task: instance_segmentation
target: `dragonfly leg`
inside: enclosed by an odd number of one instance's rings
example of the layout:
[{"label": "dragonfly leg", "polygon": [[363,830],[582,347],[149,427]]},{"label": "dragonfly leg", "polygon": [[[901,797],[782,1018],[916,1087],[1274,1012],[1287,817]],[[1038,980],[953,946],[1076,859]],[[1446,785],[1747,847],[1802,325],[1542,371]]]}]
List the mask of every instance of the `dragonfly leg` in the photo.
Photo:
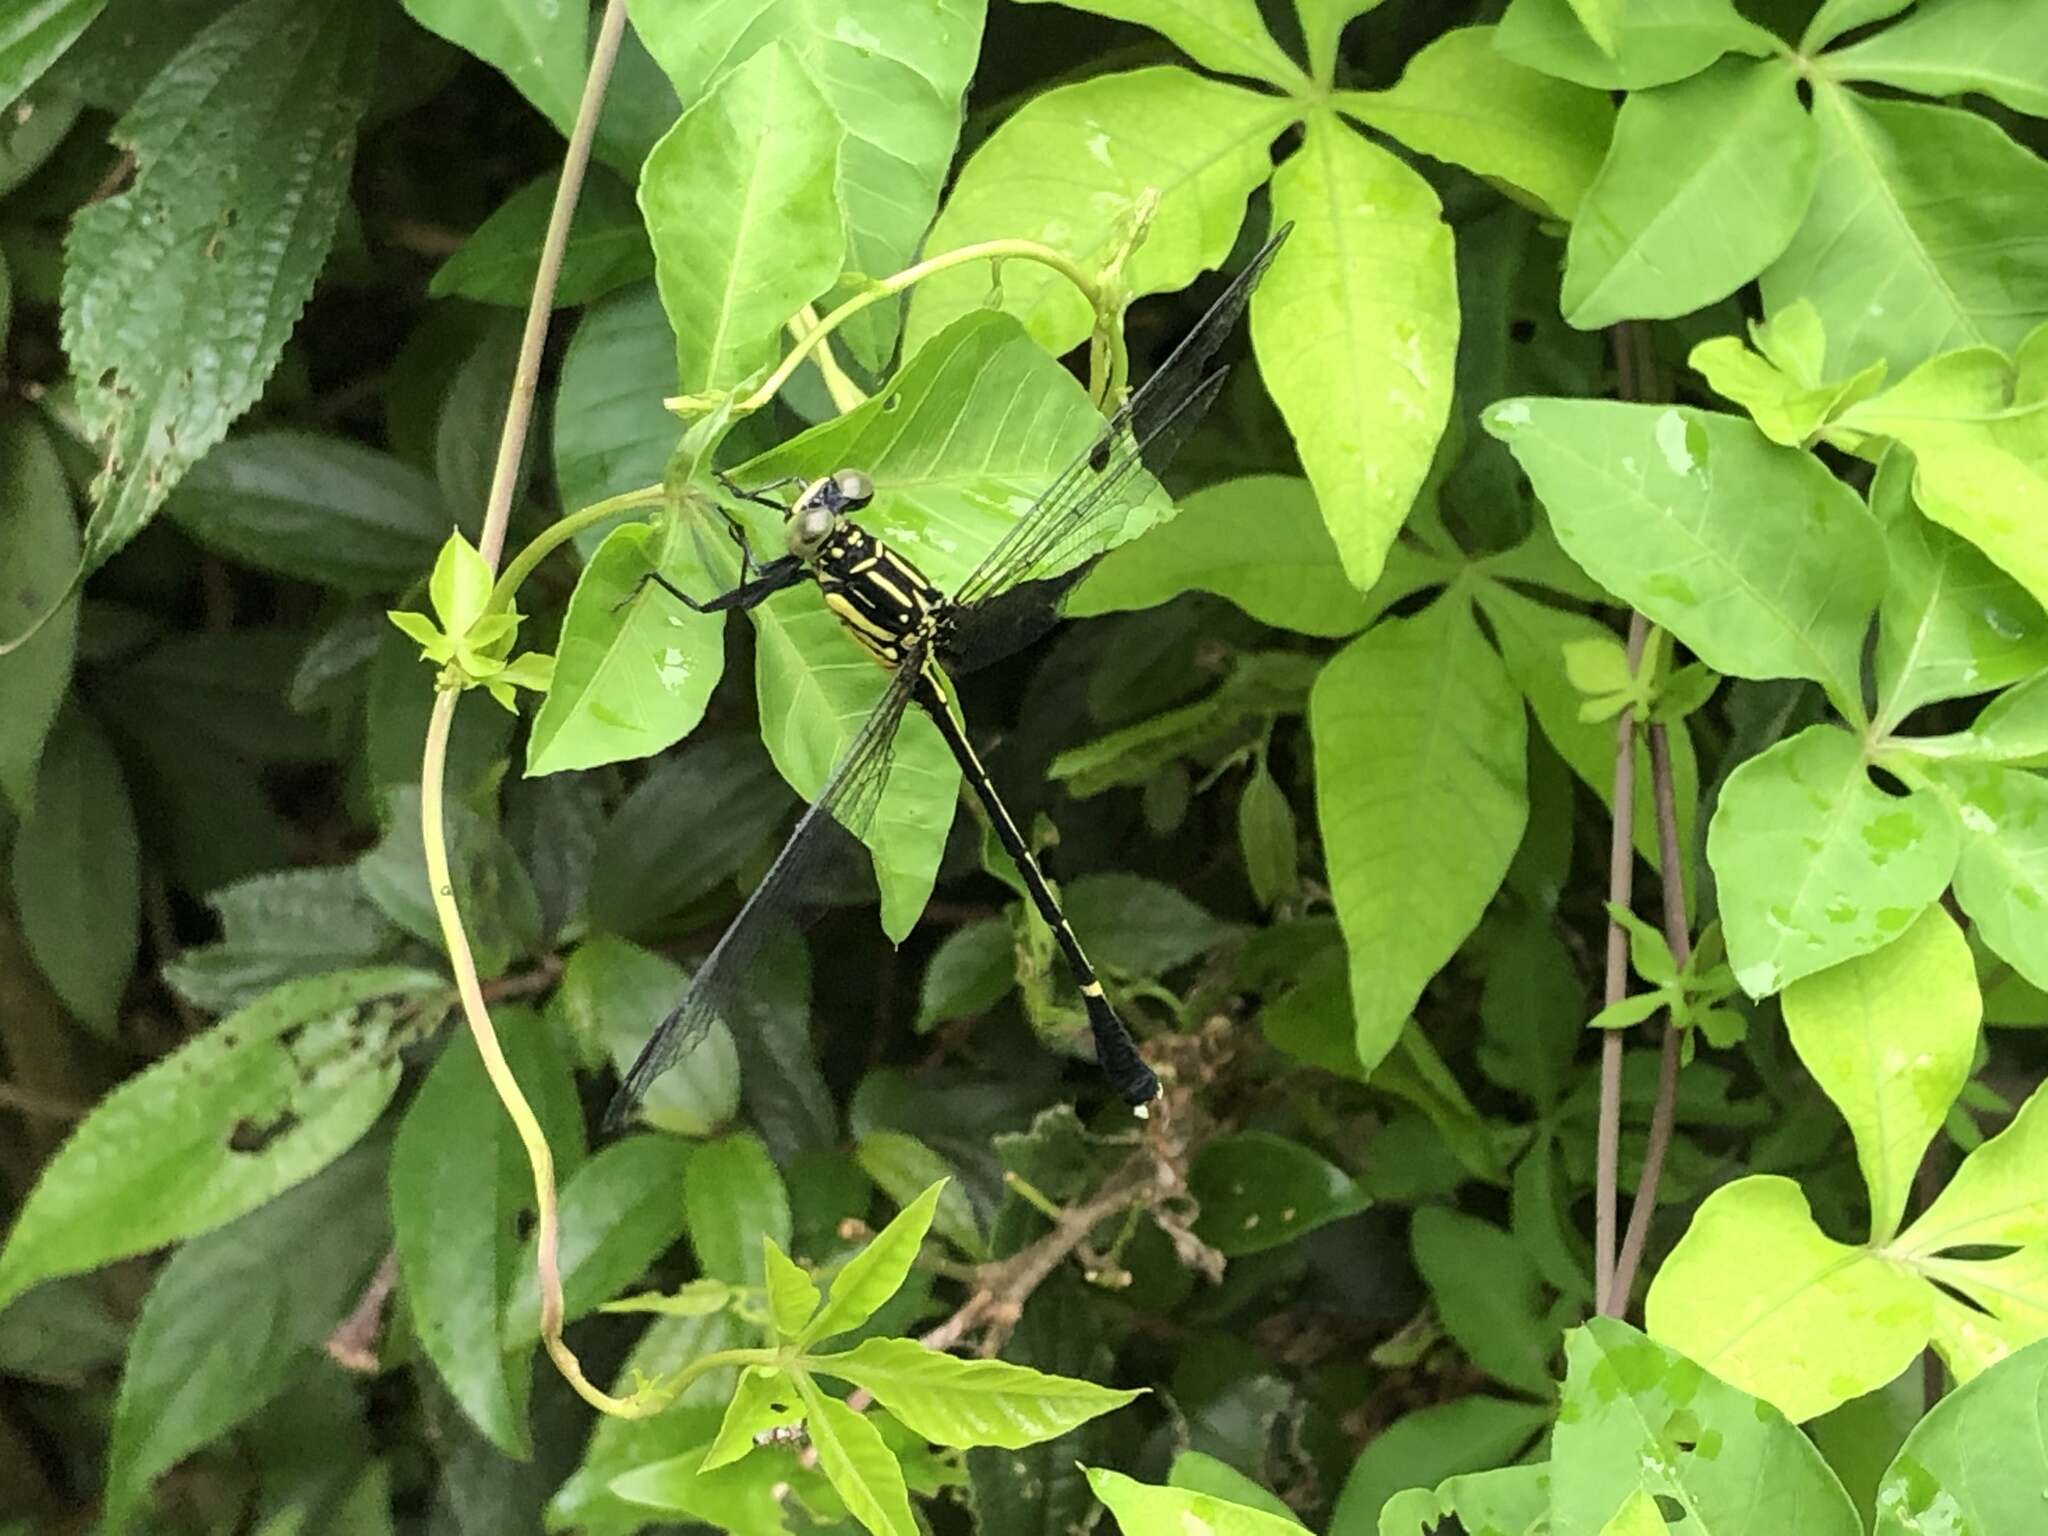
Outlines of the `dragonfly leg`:
[{"label": "dragonfly leg", "polygon": [[622,607],[637,597],[649,584],[656,585],[695,612],[706,614],[755,607],[774,593],[793,585],[804,576],[804,566],[793,556],[784,556],[757,568],[758,575],[723,593],[702,602],[693,598],[655,570],[645,573],[631,594],[615,606]]},{"label": "dragonfly leg", "polygon": [[785,476],[751,489],[741,486],[722,471],[714,471],[714,476],[721,488],[735,498],[771,509],[785,516],[789,513],[789,506],[766,493],[786,486],[803,484],[802,476]]}]

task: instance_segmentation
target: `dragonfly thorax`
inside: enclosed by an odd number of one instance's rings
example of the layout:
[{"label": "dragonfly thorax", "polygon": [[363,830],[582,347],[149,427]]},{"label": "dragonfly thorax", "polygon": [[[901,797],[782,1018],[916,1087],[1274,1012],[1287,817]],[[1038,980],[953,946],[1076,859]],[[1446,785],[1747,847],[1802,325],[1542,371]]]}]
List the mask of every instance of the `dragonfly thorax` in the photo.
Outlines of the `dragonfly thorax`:
[{"label": "dragonfly thorax", "polygon": [[844,517],[810,561],[810,568],[828,607],[861,645],[886,667],[897,666],[914,644],[935,639],[948,610],[945,597],[908,558]]}]

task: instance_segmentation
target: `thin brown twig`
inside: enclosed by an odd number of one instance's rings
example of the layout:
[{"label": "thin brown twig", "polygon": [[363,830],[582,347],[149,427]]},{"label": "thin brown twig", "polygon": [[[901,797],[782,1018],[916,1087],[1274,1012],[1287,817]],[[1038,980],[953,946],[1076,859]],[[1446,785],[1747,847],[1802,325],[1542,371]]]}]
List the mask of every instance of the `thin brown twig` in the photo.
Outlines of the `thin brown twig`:
[{"label": "thin brown twig", "polygon": [[[1682,1032],[1667,1018],[1661,1047],[1658,1086],[1651,1118],[1642,1171],[1616,1264],[1612,1291],[1617,1305],[1625,1313],[1646,1240],[1674,1127],[1682,1041]],[[1667,725],[1653,722],[1648,731],[1659,844],[1663,927],[1666,943],[1681,971],[1689,962],[1692,954],[1676,816],[1675,793]]]},{"label": "thin brown twig", "polygon": [[340,1366],[356,1374],[375,1375],[380,1365],[375,1346],[383,1325],[386,1306],[398,1279],[398,1257],[395,1249],[388,1252],[366,1286],[356,1306],[330,1333],[325,1342],[326,1353]]},{"label": "thin brown twig", "polygon": [[67,1121],[81,1119],[87,1111],[84,1106],[46,1098],[0,1080],[0,1109],[8,1109],[30,1117]]}]

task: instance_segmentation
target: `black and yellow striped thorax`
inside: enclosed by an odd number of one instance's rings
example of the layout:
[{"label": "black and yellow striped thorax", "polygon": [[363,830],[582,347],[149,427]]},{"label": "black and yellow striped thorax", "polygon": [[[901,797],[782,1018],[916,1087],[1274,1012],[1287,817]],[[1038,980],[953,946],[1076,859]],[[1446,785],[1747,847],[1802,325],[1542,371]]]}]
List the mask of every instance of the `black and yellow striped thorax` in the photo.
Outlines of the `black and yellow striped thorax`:
[{"label": "black and yellow striped thorax", "polygon": [[827,606],[879,663],[892,668],[901,662],[908,646],[936,638],[945,598],[914,565],[874,536],[843,518],[809,564]]}]

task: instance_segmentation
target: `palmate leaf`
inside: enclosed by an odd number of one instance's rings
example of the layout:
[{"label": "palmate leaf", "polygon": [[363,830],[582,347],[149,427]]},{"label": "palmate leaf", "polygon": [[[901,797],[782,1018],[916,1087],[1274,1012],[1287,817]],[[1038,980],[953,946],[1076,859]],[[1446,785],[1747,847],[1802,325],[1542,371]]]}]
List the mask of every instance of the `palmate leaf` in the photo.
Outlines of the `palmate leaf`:
[{"label": "palmate leaf", "polygon": [[1669,84],[1697,74],[1728,52],[1767,56],[1778,47],[1768,32],[1745,19],[1729,0],[1634,0],[1618,10],[1609,39],[1591,37],[1579,18],[1574,0],[1512,0],[1501,20],[1495,45],[1508,57],[1527,66],[1592,88],[1637,90]]},{"label": "palmate leaf", "polygon": [[1827,56],[1826,69],[1836,79],[1872,81],[1928,96],[1949,97],[1976,91],[2033,116],[2048,116],[2048,14],[2023,0],[1952,0],[1924,8],[1894,25]]},{"label": "palmate leaf", "polygon": [[257,398],[275,365],[324,262],[347,187],[355,128],[364,106],[381,21],[379,10],[344,0],[245,0],[198,34],[157,76],[113,131],[137,158],[133,186],[80,212],[67,243],[63,296],[63,340],[77,378],[83,423],[104,456],[83,551],[86,570],[94,569],[136,534],[183,475]]},{"label": "palmate leaf", "polygon": [[[1163,35],[1196,62],[1213,71],[1261,80],[1285,89],[1306,85],[1300,70],[1271,37],[1255,0],[1209,0],[1193,7],[1181,0],[1056,0],[1083,9],[1148,28]],[[1052,0],[1027,0],[1031,3],[1056,3]]]}]

